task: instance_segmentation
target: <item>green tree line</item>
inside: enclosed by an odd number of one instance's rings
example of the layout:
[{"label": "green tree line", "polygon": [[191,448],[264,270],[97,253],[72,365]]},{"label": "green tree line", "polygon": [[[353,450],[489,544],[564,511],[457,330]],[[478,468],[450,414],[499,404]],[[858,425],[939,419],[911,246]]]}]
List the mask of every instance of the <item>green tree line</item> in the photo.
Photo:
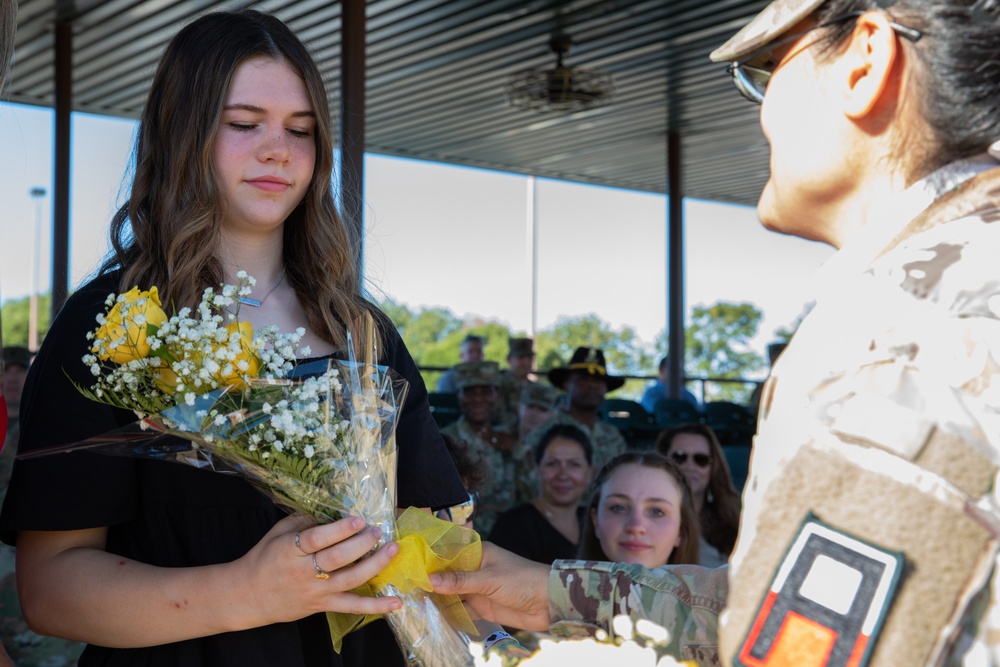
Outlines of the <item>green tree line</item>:
[{"label": "green tree line", "polygon": [[[714,304],[694,306],[685,336],[685,374],[694,379],[688,387],[705,400],[724,400],[745,403],[754,387],[753,383],[705,381],[703,394],[700,379],[737,379],[760,376],[767,367],[766,359],[750,348],[750,342],[757,334],[762,317],[761,311],[751,303],[719,302]],[[578,346],[598,347],[604,350],[610,373],[643,377],[630,380],[614,396],[638,399],[651,378],[656,376],[658,362],[667,352],[668,333],[664,330],[651,345],[641,341],[633,328],[626,326],[616,329],[593,314],[563,318],[550,327],[536,333],[536,367],[541,371],[564,365]],[[422,367],[448,367],[458,362],[460,341],[471,332],[485,338],[484,356],[505,368],[509,337],[524,334],[510,329],[500,322],[487,320],[465,320],[442,308],[411,309],[406,306],[387,301],[379,304],[397,327],[418,365]],[[29,297],[6,301],[0,310],[4,345],[26,345],[28,338]],[[50,294],[39,297],[39,339],[48,331]],[[440,375],[440,371],[423,371],[424,380],[432,390]],[[788,340],[798,325],[798,321],[778,332],[778,340]]]}]

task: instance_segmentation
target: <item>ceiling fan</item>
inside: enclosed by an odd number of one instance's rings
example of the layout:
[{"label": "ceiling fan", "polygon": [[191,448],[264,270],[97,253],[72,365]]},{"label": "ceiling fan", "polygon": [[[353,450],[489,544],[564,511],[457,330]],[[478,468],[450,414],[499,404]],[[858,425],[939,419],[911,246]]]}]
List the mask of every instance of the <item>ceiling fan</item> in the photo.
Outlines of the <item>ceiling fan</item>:
[{"label": "ceiling fan", "polygon": [[610,101],[615,91],[611,74],[582,68],[565,66],[563,59],[574,43],[568,35],[557,33],[549,40],[549,47],[556,55],[556,66],[552,68],[534,68],[521,71],[509,76],[506,88],[508,101],[514,107],[537,111],[571,112],[602,106]]}]

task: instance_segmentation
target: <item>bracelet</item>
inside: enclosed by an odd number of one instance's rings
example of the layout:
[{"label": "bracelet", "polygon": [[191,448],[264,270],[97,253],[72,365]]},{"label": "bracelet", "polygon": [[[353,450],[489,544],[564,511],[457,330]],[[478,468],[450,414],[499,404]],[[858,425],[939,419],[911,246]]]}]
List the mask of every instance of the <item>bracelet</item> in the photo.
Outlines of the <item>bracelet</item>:
[{"label": "bracelet", "polygon": [[498,630],[490,634],[483,640],[482,644],[484,651],[489,649],[499,642],[506,640],[511,640],[518,644],[517,640],[504,630]]}]

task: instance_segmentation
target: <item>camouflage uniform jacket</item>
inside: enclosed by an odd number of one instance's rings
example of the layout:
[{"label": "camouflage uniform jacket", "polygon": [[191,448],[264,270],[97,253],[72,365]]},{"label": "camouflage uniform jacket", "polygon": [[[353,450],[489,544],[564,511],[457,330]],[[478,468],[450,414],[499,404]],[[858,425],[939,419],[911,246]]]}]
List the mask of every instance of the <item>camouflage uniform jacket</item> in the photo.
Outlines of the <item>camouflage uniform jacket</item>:
[{"label": "camouflage uniform jacket", "polygon": [[473,459],[481,461],[488,467],[488,474],[479,491],[480,502],[474,524],[475,529],[483,535],[488,535],[498,514],[512,507],[515,500],[515,484],[516,468],[513,453],[499,450],[484,440],[463,416],[441,429],[442,433],[466,444]]},{"label": "camouflage uniform jacket", "polygon": [[633,620],[647,619],[670,630],[670,642],[666,652],[680,660],[692,660],[702,667],[719,665],[718,638],[718,616],[725,603],[727,595],[727,568],[710,569],[691,565],[666,566],[653,570],[637,565],[602,563],[587,561],[561,560],[554,563],[549,575],[548,590],[552,625],[549,632],[559,636],[578,636],[584,633],[590,634],[599,627],[607,631],[612,617],[621,614],[629,615]]},{"label": "camouflage uniform jacket", "polygon": [[[0,640],[14,664],[20,667],[74,667],[85,645],[79,643],[54,637],[37,635],[29,629],[21,613],[16,590],[15,573],[15,548],[5,544],[0,544]],[[10,421],[4,446],[0,453],[0,505],[7,492],[19,433],[17,419]]]},{"label": "camouflage uniform jacket", "polygon": [[[880,220],[849,241],[822,269],[816,304],[776,364],[762,394],[759,424],[736,549],[730,561],[730,593],[719,636],[724,663],[741,664],[769,647],[779,654],[795,623],[854,643],[855,664],[883,667],[931,665],[1000,666],[1000,569],[996,568],[1000,523],[1000,167],[985,156],[947,166],[884,204]],[[808,592],[808,601],[836,611],[817,621],[800,598],[788,597],[786,584]],[[768,626],[779,606],[787,612],[783,622]],[[808,664],[834,664],[823,659],[797,653]],[[809,586],[814,571],[822,575],[815,588]],[[804,561],[804,544],[817,547]]]}]

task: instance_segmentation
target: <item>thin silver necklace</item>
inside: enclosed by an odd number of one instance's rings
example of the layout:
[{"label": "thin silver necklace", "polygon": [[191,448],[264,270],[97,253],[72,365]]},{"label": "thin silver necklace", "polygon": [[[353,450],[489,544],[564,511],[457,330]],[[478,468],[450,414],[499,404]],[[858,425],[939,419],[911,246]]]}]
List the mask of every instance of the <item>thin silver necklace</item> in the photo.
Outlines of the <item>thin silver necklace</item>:
[{"label": "thin silver necklace", "polygon": [[287,267],[285,267],[280,275],[278,280],[268,293],[261,299],[257,300],[241,296],[238,299],[240,303],[246,305],[254,307],[261,307],[263,303],[278,287],[284,279]]}]

